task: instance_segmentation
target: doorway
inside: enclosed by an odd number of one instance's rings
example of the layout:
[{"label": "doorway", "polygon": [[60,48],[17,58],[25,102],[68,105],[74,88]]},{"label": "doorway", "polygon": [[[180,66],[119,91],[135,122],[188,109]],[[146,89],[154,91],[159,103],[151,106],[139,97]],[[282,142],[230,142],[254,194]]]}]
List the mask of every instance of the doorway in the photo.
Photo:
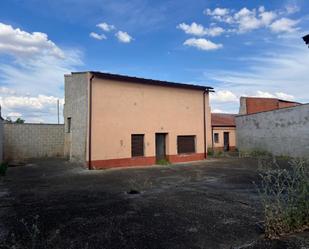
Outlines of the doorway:
[{"label": "doorway", "polygon": [[155,134],[156,152],[156,161],[163,160],[167,159],[166,158],[166,133],[157,133]]},{"label": "doorway", "polygon": [[229,132],[224,132],[224,151],[229,151]]}]

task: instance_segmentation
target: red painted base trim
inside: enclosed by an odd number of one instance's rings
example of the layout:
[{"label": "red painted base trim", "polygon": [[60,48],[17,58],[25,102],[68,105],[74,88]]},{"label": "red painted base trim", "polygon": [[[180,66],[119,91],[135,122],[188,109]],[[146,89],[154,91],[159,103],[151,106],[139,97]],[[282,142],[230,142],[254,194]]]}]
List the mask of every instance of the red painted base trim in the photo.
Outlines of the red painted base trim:
[{"label": "red painted base trim", "polygon": [[[154,157],[137,157],[135,158],[127,158],[117,159],[99,160],[95,160],[91,162],[91,169],[104,169],[122,167],[138,166],[142,166],[155,165],[156,163],[156,158]],[[167,160],[171,163],[188,162],[192,161],[196,161],[205,159],[204,157],[204,153],[196,153],[194,154],[172,155],[167,155]],[[89,162],[87,162],[87,165],[89,165]]]},{"label": "red painted base trim", "polygon": [[156,162],[156,158],[154,157],[137,157],[135,158],[125,158],[117,159],[99,160],[95,160],[91,162],[92,169],[103,169],[121,167],[135,166],[139,166],[154,165]]},{"label": "red painted base trim", "polygon": [[196,153],[192,154],[186,154],[172,155],[168,155],[167,158],[170,163],[188,162],[192,161],[196,161],[205,159],[204,154],[205,153]]}]

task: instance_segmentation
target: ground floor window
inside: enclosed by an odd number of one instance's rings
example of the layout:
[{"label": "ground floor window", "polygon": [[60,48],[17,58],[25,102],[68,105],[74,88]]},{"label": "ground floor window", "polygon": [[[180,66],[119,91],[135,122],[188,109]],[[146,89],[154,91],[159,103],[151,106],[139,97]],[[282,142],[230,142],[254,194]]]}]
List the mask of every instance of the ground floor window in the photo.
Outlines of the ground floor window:
[{"label": "ground floor window", "polygon": [[144,156],[144,134],[132,134],[131,137],[131,153],[132,157]]},{"label": "ground floor window", "polygon": [[195,153],[195,136],[193,135],[188,135],[184,136],[177,136],[177,148],[178,154],[193,153]]},{"label": "ground floor window", "polygon": [[219,133],[214,133],[214,141],[215,143],[219,143]]}]

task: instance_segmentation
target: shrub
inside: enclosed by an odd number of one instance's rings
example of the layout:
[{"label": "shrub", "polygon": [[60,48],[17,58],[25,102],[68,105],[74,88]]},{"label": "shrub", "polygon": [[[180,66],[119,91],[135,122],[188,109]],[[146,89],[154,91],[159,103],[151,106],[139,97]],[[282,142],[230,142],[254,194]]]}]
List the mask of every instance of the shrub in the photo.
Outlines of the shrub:
[{"label": "shrub", "polygon": [[0,166],[0,176],[5,176],[6,174],[7,169],[8,167],[8,163],[4,162],[5,163],[1,163]]},{"label": "shrub", "polygon": [[159,165],[170,165],[170,162],[166,159],[160,159],[159,161],[158,159],[156,163]]},{"label": "shrub", "polygon": [[290,167],[287,169],[282,169],[275,163],[273,163],[274,168],[265,169],[265,171],[260,173],[261,179],[261,184],[259,187],[259,191],[265,215],[265,234],[267,238],[276,238],[282,235],[307,229],[309,226],[309,173],[308,162],[294,159],[290,161]]},{"label": "shrub", "polygon": [[213,148],[209,147],[208,146],[207,153],[208,156],[213,156],[214,155],[214,151]]}]

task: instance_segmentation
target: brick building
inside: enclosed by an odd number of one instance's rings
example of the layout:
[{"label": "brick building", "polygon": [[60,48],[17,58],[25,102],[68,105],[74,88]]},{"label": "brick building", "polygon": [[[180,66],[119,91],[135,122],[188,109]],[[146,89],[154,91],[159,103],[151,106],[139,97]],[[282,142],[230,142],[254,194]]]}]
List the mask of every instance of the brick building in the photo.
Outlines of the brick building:
[{"label": "brick building", "polygon": [[241,97],[240,100],[240,107],[239,114],[241,115],[250,114],[267,111],[275,110],[288,107],[292,107],[296,106],[301,105],[301,103],[290,101],[274,98],[269,98],[249,97]]}]

